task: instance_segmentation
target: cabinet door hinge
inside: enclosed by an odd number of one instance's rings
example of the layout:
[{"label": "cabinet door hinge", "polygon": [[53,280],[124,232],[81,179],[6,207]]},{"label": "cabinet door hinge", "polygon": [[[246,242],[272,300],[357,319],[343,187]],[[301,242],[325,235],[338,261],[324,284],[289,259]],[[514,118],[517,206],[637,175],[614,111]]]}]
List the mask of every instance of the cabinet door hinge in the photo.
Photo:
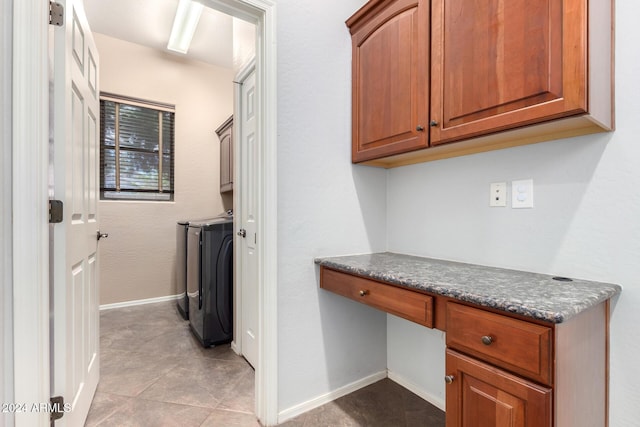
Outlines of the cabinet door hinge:
[{"label": "cabinet door hinge", "polygon": [[57,420],[61,419],[63,416],[65,411],[65,407],[64,400],[63,396],[55,396],[50,398],[50,416],[51,426]]},{"label": "cabinet door hinge", "polygon": [[62,4],[51,1],[49,2],[50,8],[50,15],[49,24],[57,26],[63,26],[64,22],[64,7]]},{"label": "cabinet door hinge", "polygon": [[49,223],[61,223],[63,220],[63,202],[59,200],[49,200]]}]

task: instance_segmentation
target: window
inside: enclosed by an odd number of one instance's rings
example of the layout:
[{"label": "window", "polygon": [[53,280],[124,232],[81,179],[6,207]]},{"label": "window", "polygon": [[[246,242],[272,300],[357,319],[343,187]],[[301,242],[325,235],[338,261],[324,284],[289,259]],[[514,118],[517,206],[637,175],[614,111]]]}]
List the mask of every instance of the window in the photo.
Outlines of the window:
[{"label": "window", "polygon": [[101,116],[100,175],[101,199],[157,200],[164,201],[173,200],[174,186],[174,132],[175,110],[173,106],[149,102],[102,93],[100,102]]}]

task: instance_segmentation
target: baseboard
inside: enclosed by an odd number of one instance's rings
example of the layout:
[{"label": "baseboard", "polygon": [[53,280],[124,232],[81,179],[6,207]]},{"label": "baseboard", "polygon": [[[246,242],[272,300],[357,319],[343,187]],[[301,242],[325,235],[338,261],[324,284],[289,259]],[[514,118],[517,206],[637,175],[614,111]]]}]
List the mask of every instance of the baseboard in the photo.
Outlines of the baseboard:
[{"label": "baseboard", "polygon": [[242,355],[240,349],[235,340],[231,342],[231,348],[236,354],[241,356]]},{"label": "baseboard", "polygon": [[128,307],[149,304],[168,301],[176,300],[182,296],[178,295],[172,295],[168,296],[158,297],[153,298],[138,300],[128,301],[108,304],[104,304],[99,307],[100,311],[118,308]]},{"label": "baseboard", "polygon": [[279,412],[278,417],[278,425],[299,415],[323,405],[362,388],[372,384],[387,377],[387,371],[386,370],[374,374],[339,388],[339,389],[333,391]]},{"label": "baseboard", "polygon": [[388,378],[393,381],[440,409],[440,410],[445,411],[445,400],[428,392],[408,379],[391,371],[388,371]]}]

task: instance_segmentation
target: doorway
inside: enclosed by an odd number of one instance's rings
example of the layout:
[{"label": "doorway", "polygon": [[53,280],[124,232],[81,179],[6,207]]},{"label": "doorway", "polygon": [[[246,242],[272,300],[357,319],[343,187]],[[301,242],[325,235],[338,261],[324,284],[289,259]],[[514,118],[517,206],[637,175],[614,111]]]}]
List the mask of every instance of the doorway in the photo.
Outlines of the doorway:
[{"label": "doorway", "polygon": [[[15,401],[46,402],[49,394],[48,261],[47,187],[46,172],[48,165],[47,140],[48,112],[46,108],[48,89],[46,74],[48,30],[41,25],[48,13],[48,6],[37,0],[14,3],[14,25],[12,35],[14,50],[14,74],[13,91],[21,94],[20,105],[13,105],[13,137],[12,184],[16,193],[23,195],[12,200],[14,219],[12,234],[20,237],[20,245],[13,248],[14,283],[21,283],[14,290],[14,337],[22,337],[13,343],[13,351],[17,356],[13,369],[15,381]],[[276,105],[275,3],[261,0],[208,0],[204,4],[229,14],[255,23],[258,28],[256,75],[259,89],[259,107],[263,113],[257,126],[264,144],[259,157],[260,163],[258,217],[262,225],[258,242],[261,254],[258,260],[258,273],[262,286],[258,296],[260,324],[264,332],[259,343],[261,357],[256,370],[256,413],[265,425],[277,424],[277,297],[276,290],[277,265],[276,132]],[[24,416],[38,417],[43,424],[47,414],[33,414]]]}]

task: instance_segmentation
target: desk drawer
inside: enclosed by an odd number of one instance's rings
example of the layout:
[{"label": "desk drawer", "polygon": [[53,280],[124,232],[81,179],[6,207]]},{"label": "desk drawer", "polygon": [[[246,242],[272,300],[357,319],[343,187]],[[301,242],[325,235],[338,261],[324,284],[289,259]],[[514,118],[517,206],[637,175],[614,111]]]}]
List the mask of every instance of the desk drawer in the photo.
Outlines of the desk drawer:
[{"label": "desk drawer", "polygon": [[551,384],[552,361],[551,352],[551,328],[539,325],[459,304],[448,302],[447,307],[446,338],[447,346],[474,356],[511,371],[546,384]]},{"label": "desk drawer", "polygon": [[413,291],[340,272],[322,267],[320,281],[320,287],[327,290],[417,323],[430,328],[433,328],[433,297]]}]

